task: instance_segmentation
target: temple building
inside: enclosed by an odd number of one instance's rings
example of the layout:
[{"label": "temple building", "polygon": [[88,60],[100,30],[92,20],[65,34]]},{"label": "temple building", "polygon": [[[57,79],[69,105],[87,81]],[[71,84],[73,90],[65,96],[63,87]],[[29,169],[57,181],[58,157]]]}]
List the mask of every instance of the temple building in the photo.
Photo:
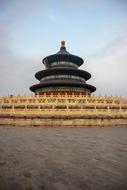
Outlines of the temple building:
[{"label": "temple building", "polygon": [[44,92],[55,93],[59,93],[57,92],[64,94],[64,93],[68,93],[70,94],[71,92],[76,93],[81,93],[85,95],[89,95],[97,89],[95,87],[91,85],[86,83],[87,80],[91,78],[91,74],[86,71],[84,71],[77,68],[82,65],[84,61],[83,60],[83,59],[75,55],[70,54],[66,49],[65,45],[65,41],[61,41],[61,47],[59,52],[55,54],[45,57],[42,61],[46,69],[40,71],[35,74],[36,79],[37,79],[41,82],[38,84],[36,84],[30,87],[31,92],[32,91],[36,93],[34,94],[43,94]]},{"label": "temple building", "polygon": [[36,73],[35,76],[40,82],[30,87],[30,90],[35,93],[31,95],[20,95],[14,96],[12,95],[8,96],[0,97],[0,125],[23,126],[42,126],[44,127],[49,126],[53,127],[68,126],[74,127],[97,126],[118,126],[123,125],[127,126],[127,99],[121,97],[111,96],[96,96],[92,93],[97,89],[86,81],[92,77],[90,73],[78,68],[84,63],[83,59],[75,55],[69,53],[66,49],[64,40],[62,41],[60,50],[58,53],[45,57],[42,61],[45,67],[45,70],[42,70]]}]

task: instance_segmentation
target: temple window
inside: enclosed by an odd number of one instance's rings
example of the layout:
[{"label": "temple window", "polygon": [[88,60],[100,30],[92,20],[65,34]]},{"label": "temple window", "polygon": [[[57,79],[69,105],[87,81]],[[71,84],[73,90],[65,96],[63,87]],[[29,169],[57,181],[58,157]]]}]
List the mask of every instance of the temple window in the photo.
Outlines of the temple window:
[{"label": "temple window", "polygon": [[38,109],[38,106],[34,105],[29,105],[28,104],[27,109]]},{"label": "temple window", "polygon": [[67,109],[67,106],[62,105],[60,106],[56,106],[53,108],[58,109]]},{"label": "temple window", "polygon": [[25,109],[25,106],[21,106],[23,105],[19,106],[14,106],[14,109]]},{"label": "temple window", "polygon": [[14,107],[10,106],[2,106],[2,109],[12,109]]},{"label": "temple window", "polygon": [[71,62],[61,61],[59,62],[54,62],[50,65],[53,66],[64,65],[68,65],[66,66],[70,65],[69,66],[79,67],[77,65]]},{"label": "temple window", "polygon": [[40,106],[40,109],[52,109],[54,107],[50,106]]},{"label": "temple window", "polygon": [[[84,82],[85,82],[85,79],[83,77],[72,75],[65,75],[67,74],[63,75],[60,75],[56,74],[58,75],[53,75],[44,77],[40,80],[43,81],[44,81],[48,79],[71,79],[69,78],[80,80]],[[47,95],[48,95],[48,94],[47,93]]]},{"label": "temple window", "polygon": [[69,109],[81,109],[81,107],[79,106],[68,106]]}]

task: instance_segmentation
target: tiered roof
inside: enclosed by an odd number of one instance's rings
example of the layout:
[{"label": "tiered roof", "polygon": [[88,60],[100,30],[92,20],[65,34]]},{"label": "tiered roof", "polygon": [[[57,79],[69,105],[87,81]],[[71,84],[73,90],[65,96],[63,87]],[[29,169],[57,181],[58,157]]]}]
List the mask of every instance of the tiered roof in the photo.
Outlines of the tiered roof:
[{"label": "tiered roof", "polygon": [[63,40],[61,43],[61,47],[59,52],[55,54],[45,57],[42,61],[46,68],[46,70],[42,70],[36,73],[35,76],[40,82],[39,84],[36,84],[30,87],[30,90],[36,93],[37,92],[45,91],[47,88],[51,88],[52,90],[59,91],[60,89],[60,87],[64,87],[65,89],[70,88],[71,90],[72,86],[74,91],[75,89],[76,91],[77,87],[90,94],[90,93],[95,91],[96,89],[95,87],[86,83],[87,80],[91,78],[91,74],[86,71],[80,70],[77,68],[84,63],[83,59],[77,56],[71,54],[66,50],[65,43]]}]

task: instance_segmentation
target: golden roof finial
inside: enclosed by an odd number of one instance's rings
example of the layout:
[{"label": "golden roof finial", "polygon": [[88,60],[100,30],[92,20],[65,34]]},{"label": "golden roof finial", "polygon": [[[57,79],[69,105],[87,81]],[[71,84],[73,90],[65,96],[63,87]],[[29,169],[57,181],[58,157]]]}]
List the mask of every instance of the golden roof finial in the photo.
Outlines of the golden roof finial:
[{"label": "golden roof finial", "polygon": [[65,47],[65,41],[62,40],[61,43],[61,47]]}]

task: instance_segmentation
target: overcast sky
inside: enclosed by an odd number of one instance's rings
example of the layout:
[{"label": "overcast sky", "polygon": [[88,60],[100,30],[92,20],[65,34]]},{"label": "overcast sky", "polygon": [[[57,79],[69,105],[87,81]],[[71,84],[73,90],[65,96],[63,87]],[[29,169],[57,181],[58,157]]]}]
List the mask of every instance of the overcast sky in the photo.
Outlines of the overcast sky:
[{"label": "overcast sky", "polygon": [[55,53],[59,50],[61,40],[65,40],[67,50],[71,53],[80,56],[84,59],[84,64],[81,68],[91,73],[93,77],[87,82],[96,86],[97,90],[95,94],[100,94],[104,95],[107,94],[127,97],[127,0],[45,0],[0,0],[0,96],[11,94],[19,94],[30,93],[30,92],[28,87],[38,82],[34,77],[34,74],[38,71],[44,68],[40,60],[46,56]]}]

